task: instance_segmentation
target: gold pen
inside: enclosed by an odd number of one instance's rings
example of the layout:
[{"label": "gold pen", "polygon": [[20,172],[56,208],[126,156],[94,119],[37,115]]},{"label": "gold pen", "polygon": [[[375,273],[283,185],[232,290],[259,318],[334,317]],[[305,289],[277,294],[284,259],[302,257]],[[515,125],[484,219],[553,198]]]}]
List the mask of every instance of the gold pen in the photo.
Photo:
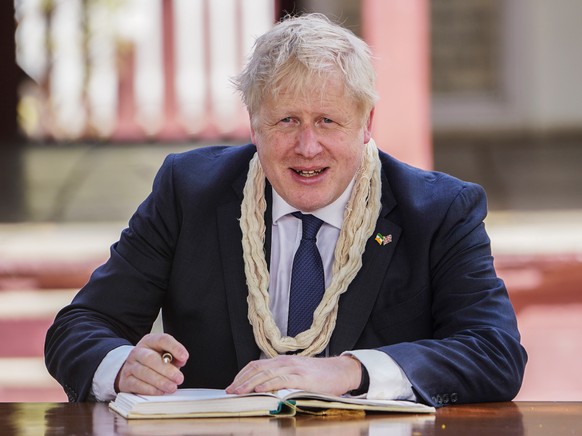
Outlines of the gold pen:
[{"label": "gold pen", "polygon": [[173,360],[173,355],[169,352],[164,352],[161,357],[163,362],[167,364],[167,363],[171,363]]}]

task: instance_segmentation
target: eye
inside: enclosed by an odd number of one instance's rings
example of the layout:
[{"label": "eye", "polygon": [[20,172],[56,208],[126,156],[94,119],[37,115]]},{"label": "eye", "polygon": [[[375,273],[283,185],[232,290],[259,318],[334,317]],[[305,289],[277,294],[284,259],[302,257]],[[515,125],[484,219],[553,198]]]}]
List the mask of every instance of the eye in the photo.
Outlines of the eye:
[{"label": "eye", "polygon": [[323,123],[325,124],[329,124],[333,123],[333,120],[329,118],[325,118],[325,116],[322,120]]},{"label": "eye", "polygon": [[291,117],[285,117],[280,120],[280,122],[285,123],[289,123],[293,120],[292,119]]}]

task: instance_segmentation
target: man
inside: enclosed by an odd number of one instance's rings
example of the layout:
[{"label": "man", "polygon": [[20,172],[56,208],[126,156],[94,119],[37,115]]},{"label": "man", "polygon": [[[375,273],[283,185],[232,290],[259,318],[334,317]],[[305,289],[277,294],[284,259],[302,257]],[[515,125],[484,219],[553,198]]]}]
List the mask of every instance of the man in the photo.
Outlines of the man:
[{"label": "man", "polygon": [[[370,52],[364,41],[318,14],[285,20],[257,40],[250,62],[235,82],[249,111],[253,146],[204,148],[166,158],[151,192],[111,250],[109,262],[98,268],[71,304],[60,312],[49,331],[45,349],[47,366],[73,401],[110,400],[120,391],[157,395],[175,391],[178,386],[225,388],[232,393],[294,388],[338,394],[367,394],[368,398],[411,399],[438,406],[449,403],[511,400],[520,388],[526,359],[506,289],[495,273],[483,220],[487,212],[483,189],[440,173],[411,168],[377,149],[370,135],[376,98]],[[161,308],[165,334],[148,333]],[[174,356],[171,364],[164,363],[161,356],[166,351]],[[296,267],[294,257],[313,256]]]}]

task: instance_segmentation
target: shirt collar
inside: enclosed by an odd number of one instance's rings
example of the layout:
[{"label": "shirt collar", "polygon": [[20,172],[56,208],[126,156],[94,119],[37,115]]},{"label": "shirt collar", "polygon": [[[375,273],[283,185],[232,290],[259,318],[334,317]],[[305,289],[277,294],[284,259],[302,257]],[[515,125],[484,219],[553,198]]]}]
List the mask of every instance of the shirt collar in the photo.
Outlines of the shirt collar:
[{"label": "shirt collar", "polygon": [[[309,213],[329,224],[339,229],[341,229],[344,217],[344,212],[350,198],[355,181],[353,178],[342,194],[332,203],[324,207]],[[273,200],[272,214],[273,224],[277,224],[278,220],[284,216],[299,210],[289,204],[272,188]]]}]

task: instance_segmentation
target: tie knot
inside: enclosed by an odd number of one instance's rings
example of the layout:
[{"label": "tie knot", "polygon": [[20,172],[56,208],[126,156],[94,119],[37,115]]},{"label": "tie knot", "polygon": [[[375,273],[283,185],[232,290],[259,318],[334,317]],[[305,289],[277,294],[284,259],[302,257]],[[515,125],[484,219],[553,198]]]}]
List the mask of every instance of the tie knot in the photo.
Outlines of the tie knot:
[{"label": "tie knot", "polygon": [[297,218],[302,220],[302,239],[315,239],[318,232],[324,221],[310,214],[303,214],[300,212],[295,212],[291,214]]}]

